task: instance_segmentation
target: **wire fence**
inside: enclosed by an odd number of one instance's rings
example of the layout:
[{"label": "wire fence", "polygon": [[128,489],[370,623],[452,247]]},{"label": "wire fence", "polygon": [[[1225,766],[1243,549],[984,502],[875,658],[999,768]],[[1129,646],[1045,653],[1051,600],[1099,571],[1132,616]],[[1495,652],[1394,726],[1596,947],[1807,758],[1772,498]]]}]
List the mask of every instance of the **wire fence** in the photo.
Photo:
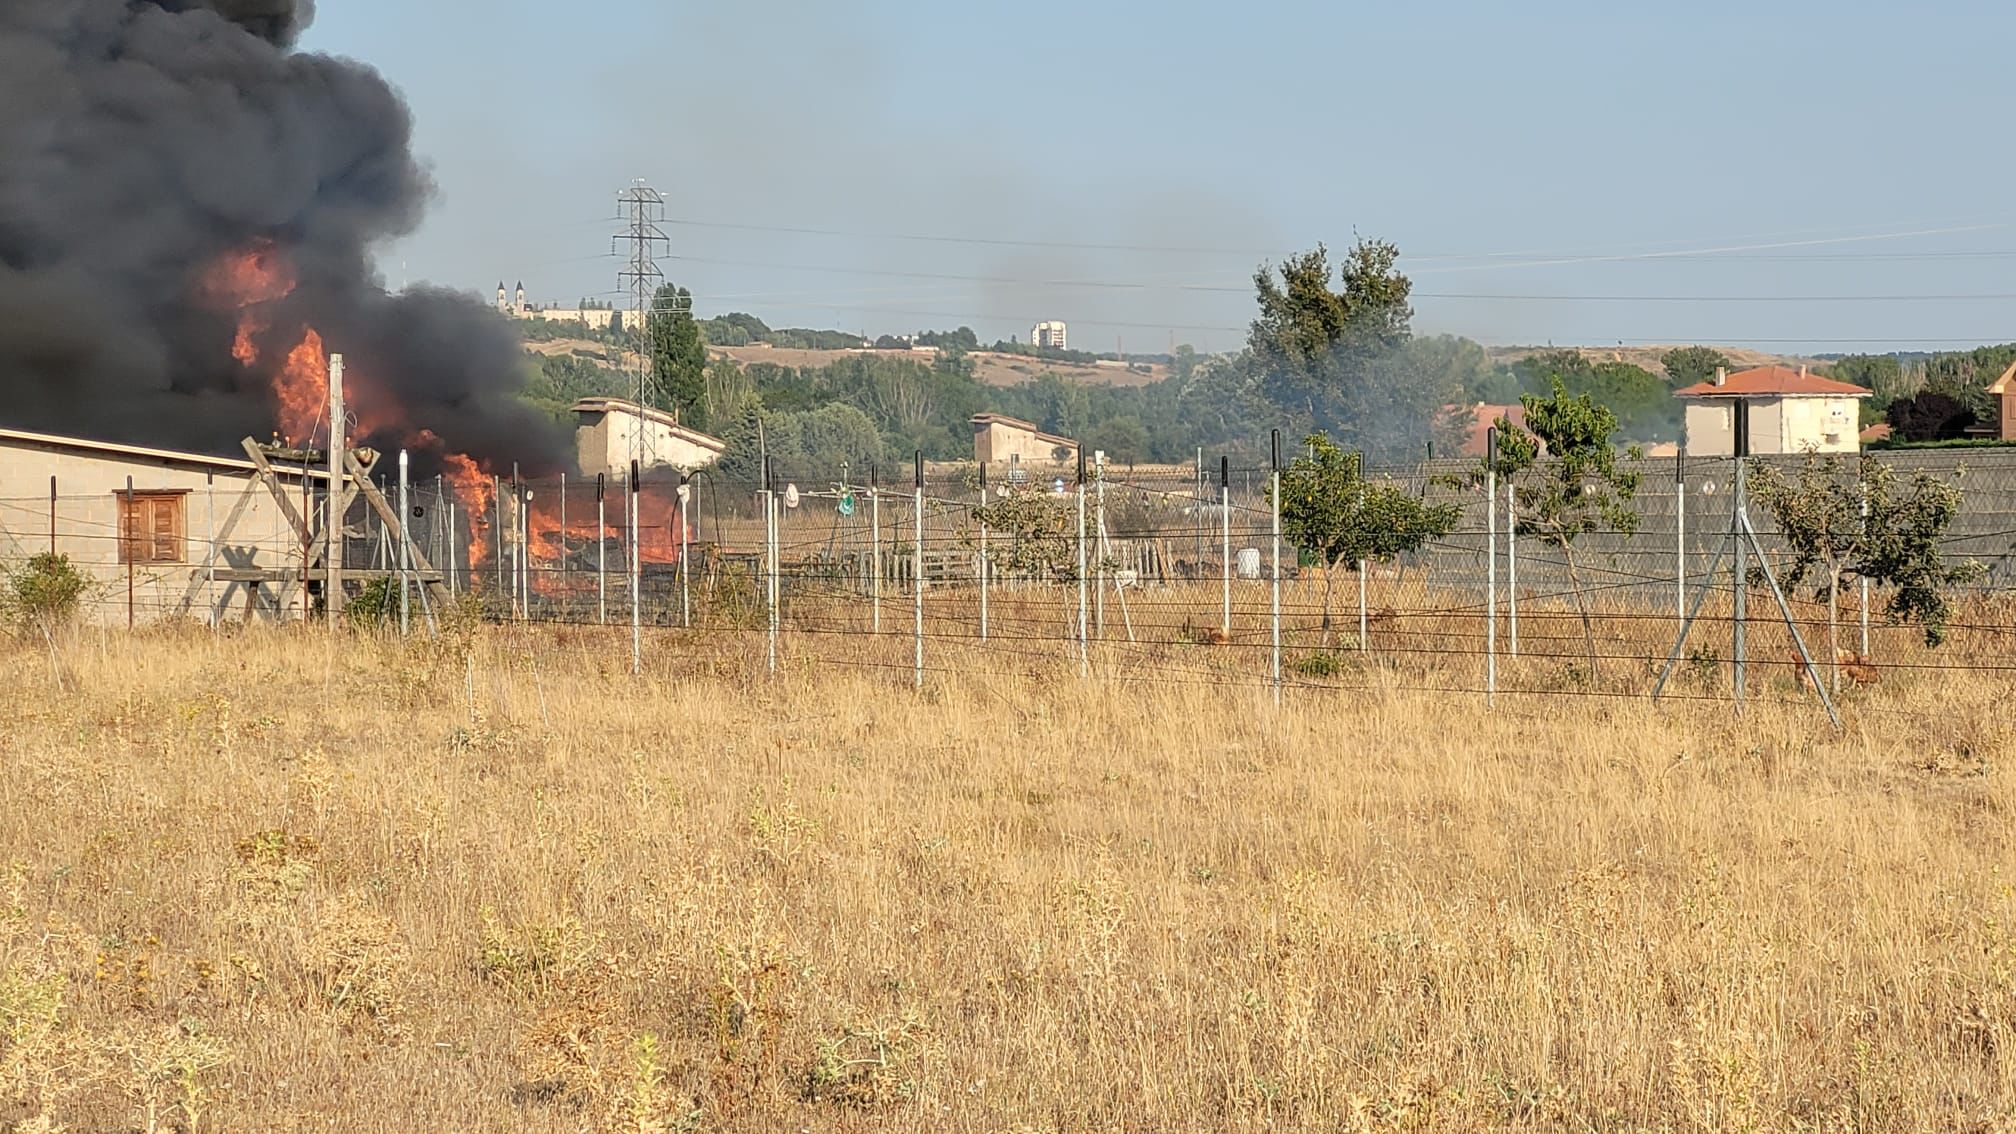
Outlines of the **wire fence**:
[{"label": "wire fence", "polygon": [[[1639,461],[1633,524],[1581,534],[1568,549],[1507,533],[1508,498],[1489,500],[1472,464],[1454,461],[1369,471],[1429,500],[1461,508],[1454,532],[1390,563],[1322,565],[1277,542],[1268,467],[1117,468],[1061,469],[988,479],[975,467],[933,466],[914,484],[878,477],[778,475],[767,483],[708,474],[489,482],[486,493],[438,479],[380,488],[405,530],[361,502],[344,515],[341,564],[351,616],[428,632],[453,604],[505,623],[633,628],[632,651],[642,654],[644,634],[739,634],[768,667],[847,665],[927,677],[977,667],[1053,674],[1097,669],[1122,678],[1345,689],[1400,685],[1460,694],[1641,696],[1677,652],[1676,696],[1725,696],[1738,589],[1732,563],[1714,558],[1734,522],[1734,462],[1699,459]],[[0,499],[0,561],[14,568],[44,550],[66,554],[94,578],[86,609],[95,621],[310,619],[323,615],[327,589],[298,530],[264,500],[229,524],[241,483],[224,481],[182,493],[171,531],[137,532],[131,502],[103,492]],[[1884,461],[1960,484],[1965,497],[1941,551],[1987,568],[1959,597],[1947,647],[1928,652],[1919,629],[1890,623],[1882,589],[1845,595],[1835,622],[1810,590],[1789,596],[1789,620],[1763,587],[1746,589],[1749,657],[1758,683],[1796,683],[1801,644],[1825,667],[1833,644],[1871,670],[2016,670],[2010,585],[2016,581],[2016,451],[1895,453]],[[1782,570],[1787,552],[1760,508],[1749,507],[1768,560]],[[305,517],[325,506],[319,485],[302,481],[295,510]],[[1677,647],[1686,609],[1698,600],[1708,622]]]}]

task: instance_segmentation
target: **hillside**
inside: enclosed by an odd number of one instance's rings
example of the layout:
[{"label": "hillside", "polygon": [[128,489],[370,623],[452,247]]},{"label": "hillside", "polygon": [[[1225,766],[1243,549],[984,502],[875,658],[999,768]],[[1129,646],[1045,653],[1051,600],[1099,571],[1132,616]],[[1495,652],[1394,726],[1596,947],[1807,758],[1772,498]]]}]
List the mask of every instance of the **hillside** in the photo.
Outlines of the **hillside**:
[{"label": "hillside", "polygon": [[[1146,365],[1132,369],[1113,362],[1088,365],[980,351],[966,355],[974,365],[976,379],[989,386],[1004,387],[1019,385],[1045,374],[1054,374],[1068,381],[1117,386],[1138,386],[1151,384],[1169,376],[1166,365]],[[744,365],[766,363],[799,368],[821,368],[851,355],[874,354],[911,359],[927,364],[936,356],[933,351],[813,350],[772,347],[763,343],[745,346],[708,348],[712,356],[730,358]]]},{"label": "hillside", "polygon": [[[1563,350],[1574,351],[1592,362],[1622,362],[1638,366],[1654,374],[1665,375],[1661,357],[1676,348],[1675,344],[1618,347],[1522,346],[1486,348],[1487,357],[1495,365],[1508,365],[1533,356]],[[1824,359],[1774,354],[1734,347],[1712,346],[1730,360],[1735,368],[1742,369],[1772,365],[1782,365],[1795,368],[1805,364],[1816,367],[1827,365]]]}]

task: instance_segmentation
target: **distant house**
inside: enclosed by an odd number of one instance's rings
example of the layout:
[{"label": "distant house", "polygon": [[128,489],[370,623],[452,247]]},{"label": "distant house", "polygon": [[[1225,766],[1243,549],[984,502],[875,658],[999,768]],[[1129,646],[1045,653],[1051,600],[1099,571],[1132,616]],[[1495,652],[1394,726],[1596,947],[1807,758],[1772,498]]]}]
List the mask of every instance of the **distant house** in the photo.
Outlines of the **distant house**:
[{"label": "distant house", "polygon": [[1076,441],[1042,432],[1035,424],[998,414],[983,413],[973,417],[975,460],[982,465],[1068,463],[1076,461],[1080,446]]},{"label": "distant house", "polygon": [[1486,455],[1488,431],[1502,419],[1508,419],[1513,424],[1523,429],[1526,421],[1524,406],[1519,404],[1500,405],[1479,402],[1473,406],[1453,406],[1444,408],[1462,434],[1460,456],[1480,459]]},{"label": "distant house", "polygon": [[1797,371],[1781,366],[1767,366],[1731,374],[1719,373],[1715,379],[1678,390],[1674,395],[1685,402],[1685,425],[1688,453],[1699,456],[1727,456],[1735,454],[1736,414],[1747,405],[1750,454],[1855,453],[1860,449],[1859,401],[1873,395],[1867,388],[1813,376],[1804,367]]},{"label": "distant house", "polygon": [[1999,413],[1999,438],[2004,441],[2016,441],[2016,364],[2012,364],[1988,390],[1988,394],[1995,400]]},{"label": "distant house", "polygon": [[636,403],[614,398],[587,398],[572,406],[577,418],[577,444],[580,467],[585,475],[625,475],[636,456],[641,429],[646,467],[671,467],[687,472],[712,465],[726,450],[725,442],[680,424],[675,416],[656,409],[640,410]]}]

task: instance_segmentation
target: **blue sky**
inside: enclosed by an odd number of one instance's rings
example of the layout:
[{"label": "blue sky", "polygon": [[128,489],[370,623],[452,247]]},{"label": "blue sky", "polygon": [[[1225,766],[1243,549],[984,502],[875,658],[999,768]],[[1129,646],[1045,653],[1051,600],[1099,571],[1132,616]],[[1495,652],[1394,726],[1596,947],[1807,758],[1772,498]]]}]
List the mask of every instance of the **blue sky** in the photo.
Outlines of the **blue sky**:
[{"label": "blue sky", "polygon": [[1798,351],[1916,348],[2016,339],[2016,230],[2004,47],[2016,36],[2016,8],[1966,0],[1910,8],[1854,0],[1747,3],[1159,3],[744,0],[714,5],[627,0],[569,4],[325,0],[303,47],[371,62],[408,96],[441,194],[423,229],[382,253],[385,276],[484,290],[523,278],[534,300],[568,302],[617,287],[609,245],[615,192],[642,177],[667,194],[672,278],[693,289],[702,314],[748,309],[776,325],[834,326],[877,333],[970,324],[988,338],[1024,334],[1034,318],[1068,319],[1078,347],[1164,350],[1172,340],[1228,350],[1251,314],[1250,273],[1269,257],[1362,234],[1397,242],[1419,293],[1417,327],[1503,343],[1723,342]]}]

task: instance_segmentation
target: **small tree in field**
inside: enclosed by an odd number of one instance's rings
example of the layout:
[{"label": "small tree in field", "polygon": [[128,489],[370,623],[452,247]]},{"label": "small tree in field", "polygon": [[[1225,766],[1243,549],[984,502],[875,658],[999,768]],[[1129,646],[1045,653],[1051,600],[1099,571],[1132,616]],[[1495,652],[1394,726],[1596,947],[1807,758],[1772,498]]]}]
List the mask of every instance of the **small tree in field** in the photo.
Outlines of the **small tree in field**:
[{"label": "small tree in field", "polygon": [[[1616,415],[1587,396],[1570,397],[1558,377],[1549,396],[1523,396],[1526,426],[1524,430],[1507,419],[1498,421],[1499,451],[1494,457],[1498,474],[1515,483],[1515,534],[1534,538],[1561,551],[1583,628],[1591,675],[1598,669],[1593,624],[1577,558],[1576,539],[1602,529],[1629,535],[1636,532],[1640,516],[1631,505],[1641,480],[1639,473],[1619,467],[1614,437],[1619,424]],[[1643,455],[1635,446],[1626,455],[1635,461]]]},{"label": "small tree in field", "polygon": [[971,526],[961,531],[961,542],[970,549],[978,549],[978,528],[989,528],[988,557],[992,570],[1009,577],[1027,577],[1041,580],[1074,581],[1077,576],[1076,501],[1072,497],[1052,496],[1036,488],[1019,488],[971,509]]},{"label": "small tree in field", "polygon": [[1455,504],[1430,505],[1391,481],[1370,482],[1363,475],[1361,455],[1344,451],[1320,432],[1305,439],[1311,455],[1297,459],[1282,473],[1280,506],[1283,534],[1298,548],[1317,556],[1326,565],[1323,608],[1324,643],[1329,643],[1334,579],[1339,568],[1357,570],[1362,562],[1388,562],[1454,530],[1461,516]]},{"label": "small tree in field", "polygon": [[1838,597],[1860,579],[1893,588],[1885,611],[1894,621],[1921,625],[1928,645],[1940,645],[1951,613],[1945,590],[1981,577],[1984,569],[1977,563],[1948,564],[1939,553],[1940,541],[1956,515],[1962,498],[1961,490],[1922,471],[1903,481],[1892,468],[1866,455],[1859,460],[1859,483],[1844,476],[1842,459],[1811,454],[1793,476],[1770,466],[1758,467],[1752,481],[1754,497],[1773,517],[1793,556],[1786,578],[1791,587],[1809,586],[1827,603],[1832,683],[1839,690]]}]

